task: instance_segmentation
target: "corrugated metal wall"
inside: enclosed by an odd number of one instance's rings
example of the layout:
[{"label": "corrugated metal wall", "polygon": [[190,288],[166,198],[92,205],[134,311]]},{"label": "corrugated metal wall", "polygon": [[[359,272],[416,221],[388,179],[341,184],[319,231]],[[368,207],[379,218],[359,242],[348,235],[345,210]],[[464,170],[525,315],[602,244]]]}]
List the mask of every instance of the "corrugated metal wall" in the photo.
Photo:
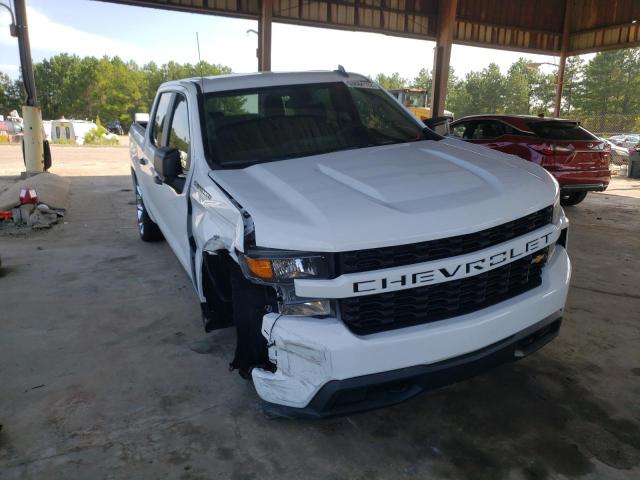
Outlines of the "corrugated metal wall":
[{"label": "corrugated metal wall", "polygon": [[[640,0],[577,0],[574,7],[571,30],[572,32],[569,49],[570,52],[578,53],[618,48],[622,46],[631,46],[640,44]],[[630,23],[635,19],[637,23]]]},{"label": "corrugated metal wall", "polygon": [[436,3],[431,0],[339,0],[335,1],[297,0],[274,0],[273,18],[277,21],[315,26],[344,28],[354,30],[371,31],[403,36],[419,37],[433,39],[436,27],[435,14]]}]

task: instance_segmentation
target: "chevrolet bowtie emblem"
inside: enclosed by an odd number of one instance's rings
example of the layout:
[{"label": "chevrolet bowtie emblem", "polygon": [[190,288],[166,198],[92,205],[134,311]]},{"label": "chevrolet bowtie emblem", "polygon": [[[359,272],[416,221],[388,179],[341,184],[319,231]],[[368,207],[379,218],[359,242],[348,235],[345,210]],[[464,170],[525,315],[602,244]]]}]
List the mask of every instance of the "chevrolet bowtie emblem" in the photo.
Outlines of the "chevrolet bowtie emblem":
[{"label": "chevrolet bowtie emblem", "polygon": [[545,260],[546,256],[546,254],[541,254],[534,256],[531,261],[531,264],[538,264]]}]

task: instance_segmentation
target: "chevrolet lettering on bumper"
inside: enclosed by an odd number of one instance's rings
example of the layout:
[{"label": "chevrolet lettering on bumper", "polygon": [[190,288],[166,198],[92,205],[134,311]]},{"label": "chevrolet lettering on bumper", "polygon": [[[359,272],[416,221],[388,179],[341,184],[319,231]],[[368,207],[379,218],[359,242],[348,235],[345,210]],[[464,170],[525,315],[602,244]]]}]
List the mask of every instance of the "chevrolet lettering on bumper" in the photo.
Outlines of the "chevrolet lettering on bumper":
[{"label": "chevrolet lettering on bumper", "polygon": [[391,268],[368,272],[348,274],[330,280],[309,280],[299,279],[295,281],[296,295],[302,297],[325,298],[342,298],[414,288],[419,286],[433,284],[470,277],[493,269],[546,248],[558,240],[561,229],[551,224],[535,231],[499,245],[465,255],[400,267]]}]

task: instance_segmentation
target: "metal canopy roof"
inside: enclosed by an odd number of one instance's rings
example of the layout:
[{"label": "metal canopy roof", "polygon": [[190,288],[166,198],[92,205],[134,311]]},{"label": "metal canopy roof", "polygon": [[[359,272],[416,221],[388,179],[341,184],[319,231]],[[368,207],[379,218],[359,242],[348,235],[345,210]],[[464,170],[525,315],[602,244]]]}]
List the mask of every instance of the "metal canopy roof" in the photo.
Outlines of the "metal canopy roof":
[{"label": "metal canopy roof", "polygon": [[[569,7],[571,16],[566,54],[571,55],[640,45],[640,0],[458,0],[452,42],[474,46],[561,55],[565,11]],[[435,40],[437,36],[440,2],[436,0],[273,0],[272,19],[276,22],[328,28],[373,32],[396,36]],[[100,0],[116,3],[244,18],[260,19],[261,0]]]}]

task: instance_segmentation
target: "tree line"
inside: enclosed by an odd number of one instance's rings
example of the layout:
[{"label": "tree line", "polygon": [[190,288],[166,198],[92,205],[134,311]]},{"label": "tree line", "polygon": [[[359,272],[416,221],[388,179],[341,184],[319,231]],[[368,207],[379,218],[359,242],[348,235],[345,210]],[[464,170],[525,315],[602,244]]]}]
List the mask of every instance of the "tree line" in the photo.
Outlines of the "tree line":
[{"label": "tree line", "polygon": [[[561,116],[578,119],[596,131],[625,131],[640,130],[640,48],[597,53],[588,63],[579,57],[571,57],[567,60],[561,108]],[[468,72],[463,78],[458,78],[451,67],[449,74],[446,108],[454,113],[457,118],[468,115],[490,113],[527,114],[551,116],[554,108],[556,75],[540,71],[539,65],[525,58],[520,58],[503,74],[496,63],[492,63],[481,71]],[[392,89],[413,86],[431,91],[431,74],[423,68],[413,80],[403,78],[397,73],[377,75],[376,80],[386,88]]]},{"label": "tree line", "polygon": [[[34,64],[34,73],[38,100],[44,119],[56,119],[62,117],[80,119],[94,119],[99,116],[103,121],[119,120],[127,129],[136,112],[148,112],[158,87],[164,82],[190,77],[216,75],[230,73],[231,68],[202,61],[196,64],[171,62],[159,66],[154,61],[141,66],[132,61],[124,61],[118,57],[109,58],[81,57],[67,54],[60,54]],[[0,114],[6,114],[15,109],[20,113],[24,95],[21,80],[13,80],[4,73],[0,72]]]},{"label": "tree line", "polygon": [[[39,102],[45,119],[66,118],[94,119],[98,116],[105,121],[117,119],[127,128],[135,112],[148,111],[158,86],[163,82],[183,78],[231,73],[231,68],[222,65],[200,62],[196,64],[170,62],[161,66],[151,62],[141,66],[132,61],[124,61],[118,57],[80,57],[67,54],[60,54],[34,64],[34,71]],[[592,121],[617,115],[625,125],[616,126],[621,131],[640,130],[640,48],[597,53],[588,63],[579,57],[568,58],[562,102],[562,116]],[[542,72],[538,66],[525,58],[520,58],[503,74],[496,63],[492,63],[481,71],[473,71],[460,78],[450,69],[446,107],[458,118],[468,115],[486,113],[539,114],[552,115],[555,94],[556,75]],[[5,114],[14,109],[20,111],[23,95],[21,80],[13,80],[0,71],[0,114]],[[404,79],[397,73],[376,75],[376,80],[386,88],[419,87],[431,91],[431,73],[423,68],[414,79]]]}]

